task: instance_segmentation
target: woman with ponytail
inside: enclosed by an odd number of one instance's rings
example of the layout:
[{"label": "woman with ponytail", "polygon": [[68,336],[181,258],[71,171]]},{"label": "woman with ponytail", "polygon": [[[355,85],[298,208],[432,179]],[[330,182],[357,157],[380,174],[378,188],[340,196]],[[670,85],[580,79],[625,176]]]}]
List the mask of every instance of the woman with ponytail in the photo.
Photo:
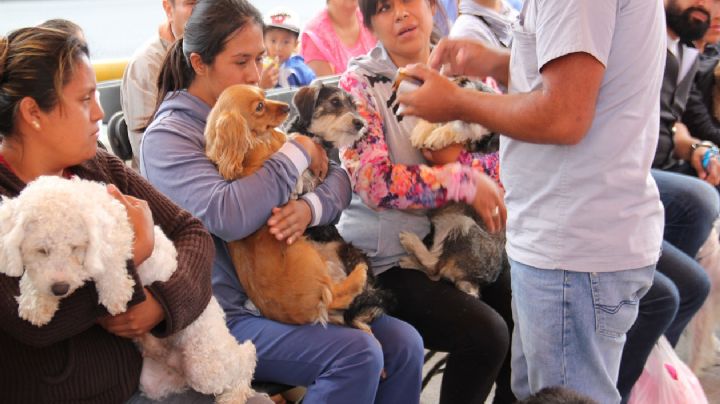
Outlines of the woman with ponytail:
[{"label": "woman with ponytail", "polygon": [[[350,180],[342,168],[328,162],[324,152],[308,138],[299,136],[288,142],[254,174],[235,181],[225,181],[205,154],[204,128],[210,111],[222,91],[232,84],[257,85],[261,77],[264,49],[262,17],[246,0],[200,0],[186,25],[183,39],[177,42],[169,52],[160,76],[158,110],[143,137],[140,156],[141,173],[155,186],[202,221],[213,235],[216,251],[212,277],[213,291],[225,311],[228,326],[239,341],[250,339],[256,345],[258,360],[255,379],[308,387],[304,403],[419,403],[423,351],[421,339],[410,325],[389,316],[383,316],[370,323],[374,336],[349,327],[283,324],[262,317],[249,302],[239,282],[225,246],[226,241],[242,239],[267,223],[278,239],[293,242],[307,227],[331,222],[350,201]],[[317,190],[296,201],[287,202],[299,174],[308,168],[327,178]]]}]

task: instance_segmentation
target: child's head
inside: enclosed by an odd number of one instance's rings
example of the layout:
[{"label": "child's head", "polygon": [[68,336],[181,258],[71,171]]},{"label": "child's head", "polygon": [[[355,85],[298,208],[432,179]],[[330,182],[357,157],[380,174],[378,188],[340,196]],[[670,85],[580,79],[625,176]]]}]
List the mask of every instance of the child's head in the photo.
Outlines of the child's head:
[{"label": "child's head", "polygon": [[265,21],[264,41],[268,56],[277,58],[279,63],[286,62],[295,51],[297,47],[300,28],[294,13],[290,11],[282,9],[271,12]]}]

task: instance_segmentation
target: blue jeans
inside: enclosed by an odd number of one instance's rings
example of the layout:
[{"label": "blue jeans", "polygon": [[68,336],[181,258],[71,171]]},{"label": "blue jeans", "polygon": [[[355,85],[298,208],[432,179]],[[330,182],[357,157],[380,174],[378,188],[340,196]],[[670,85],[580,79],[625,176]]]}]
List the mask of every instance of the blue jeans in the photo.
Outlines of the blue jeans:
[{"label": "blue jeans", "polygon": [[547,386],[563,385],[586,395],[604,404],[619,403],[620,397],[616,385],[619,366],[626,333],[634,323],[638,310],[638,302],[651,286],[655,266],[615,272],[594,273],[541,269],[511,261],[512,302],[515,325],[512,346],[512,388],[518,399],[523,399]]},{"label": "blue jeans", "polygon": [[656,170],[651,170],[658,187],[665,210],[665,226],[663,251],[658,263],[653,285],[640,302],[638,318],[628,333],[627,340],[622,357],[618,382],[618,390],[626,403],[632,388],[642,372],[646,360],[659,337],[664,334],[672,345],[676,344],[683,330],[703,303],[709,292],[710,282],[705,271],[694,258],[701,246],[705,241],[718,214],[720,203],[717,192],[708,184],[696,178],[674,173]]},{"label": "blue jeans", "polygon": [[[310,404],[325,403],[405,403],[410,404],[419,402],[424,350],[421,337],[412,326],[391,316],[383,315],[370,324],[374,336],[353,328],[331,325],[325,328],[320,325],[290,325],[247,314],[235,318],[228,325],[233,335],[240,341],[251,339],[256,346],[258,361],[254,377],[258,380],[308,387],[303,402]],[[381,373],[384,368],[387,377],[381,379]]]}]

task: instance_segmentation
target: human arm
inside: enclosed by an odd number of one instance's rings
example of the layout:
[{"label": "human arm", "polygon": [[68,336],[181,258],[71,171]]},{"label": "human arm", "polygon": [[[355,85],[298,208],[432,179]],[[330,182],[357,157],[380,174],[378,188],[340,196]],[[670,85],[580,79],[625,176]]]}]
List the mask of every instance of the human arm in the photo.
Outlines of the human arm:
[{"label": "human arm", "polygon": [[97,159],[109,168],[111,176],[107,181],[113,184],[124,194],[146,201],[152,213],[154,223],[160,227],[168,238],[172,241],[177,251],[177,268],[171,277],[165,282],[155,282],[149,285],[143,285],[150,293],[143,306],[132,307],[126,312],[116,317],[114,324],[124,327],[125,336],[137,336],[149,323],[147,318],[153,315],[151,305],[157,303],[162,309],[164,320],[152,328],[153,334],[160,337],[171,335],[187,326],[199,316],[207,305],[211,295],[210,276],[214,253],[212,240],[200,221],[165,197],[134,171],[124,166],[123,162],[104,153]]},{"label": "human arm", "polygon": [[210,232],[226,241],[240,240],[264,225],[271,213],[272,208],[286,203],[296,184],[299,174],[308,167],[310,160],[305,151],[295,142],[288,142],[253,174],[235,181],[226,181],[218,172],[217,168],[205,155],[201,126],[186,126],[183,131],[163,121],[153,123],[146,133],[142,149],[141,168],[144,176],[159,190],[200,219]]},{"label": "human arm", "polygon": [[[534,143],[574,145],[580,142],[588,131],[594,118],[596,103],[605,69],[602,63],[588,53],[572,53],[550,61],[542,69],[542,89],[527,93],[504,95],[486,93],[460,88],[438,73],[420,65],[415,65],[407,69],[407,73],[417,77],[424,82],[417,91],[400,94],[397,100],[406,106],[405,115],[416,115],[433,122],[456,120],[479,123],[492,131],[501,133],[518,140]],[[432,94],[446,94],[442,97],[432,96]]]},{"label": "human arm", "polygon": [[682,160],[688,161],[695,170],[699,178],[715,186],[720,185],[720,162],[717,155],[710,159],[707,167],[703,169],[702,161],[704,154],[708,151],[709,146],[700,145],[693,148],[693,144],[698,144],[701,140],[692,136],[685,125],[680,122],[676,122],[674,126],[673,142],[674,146],[673,152],[676,157]]},{"label": "human arm", "polygon": [[[132,59],[125,68],[120,88],[120,95],[121,105],[127,127],[133,153],[137,155],[144,128],[146,127],[156,109],[157,99],[157,80],[160,68]],[[163,61],[163,56],[150,53],[145,57]]]},{"label": "human arm", "polygon": [[329,166],[329,172],[325,179],[315,191],[302,195],[299,200],[289,202],[285,206],[273,208],[272,217],[267,221],[271,232],[280,240],[287,239],[290,244],[303,234],[307,227],[322,225],[332,223],[349,204],[351,197],[350,181],[346,172],[332,161]]},{"label": "human arm", "polygon": [[432,69],[438,70],[443,69],[443,73],[449,76],[456,76],[461,75],[479,77],[492,77],[506,87],[509,81],[509,72],[510,52],[504,49],[488,46],[479,40],[471,39],[449,39],[445,38],[440,41],[431,54],[428,64]]},{"label": "human arm", "polygon": [[372,208],[418,209],[442,206],[448,200],[471,202],[475,198],[476,171],[457,163],[446,164],[441,166],[429,166],[424,164],[410,165],[394,163],[390,158],[381,116],[376,106],[376,102],[385,102],[376,99],[366,78],[355,72],[346,72],[339,83],[341,87],[353,95],[358,104],[358,110],[368,124],[366,135],[352,147],[341,152],[341,158],[349,174],[354,193],[359,195],[365,204]]}]

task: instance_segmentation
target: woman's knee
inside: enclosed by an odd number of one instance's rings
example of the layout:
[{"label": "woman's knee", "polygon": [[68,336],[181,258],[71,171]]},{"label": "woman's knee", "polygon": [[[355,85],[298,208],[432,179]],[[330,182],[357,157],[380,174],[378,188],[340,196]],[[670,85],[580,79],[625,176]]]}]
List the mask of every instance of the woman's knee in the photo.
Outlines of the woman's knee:
[{"label": "woman's knee", "polygon": [[424,358],[424,347],[422,338],[416,329],[411,325],[403,321],[387,316],[377,321],[382,323],[381,330],[374,326],[373,330],[377,332],[377,338],[382,347],[382,350],[388,363],[384,364],[387,368],[402,369],[422,369]]},{"label": "woman's knee", "polygon": [[331,367],[338,368],[353,368],[355,372],[362,373],[364,377],[379,377],[384,366],[384,359],[382,346],[376,338],[368,333],[357,330],[352,331],[344,336],[346,339],[343,349],[337,354],[336,359]]}]

